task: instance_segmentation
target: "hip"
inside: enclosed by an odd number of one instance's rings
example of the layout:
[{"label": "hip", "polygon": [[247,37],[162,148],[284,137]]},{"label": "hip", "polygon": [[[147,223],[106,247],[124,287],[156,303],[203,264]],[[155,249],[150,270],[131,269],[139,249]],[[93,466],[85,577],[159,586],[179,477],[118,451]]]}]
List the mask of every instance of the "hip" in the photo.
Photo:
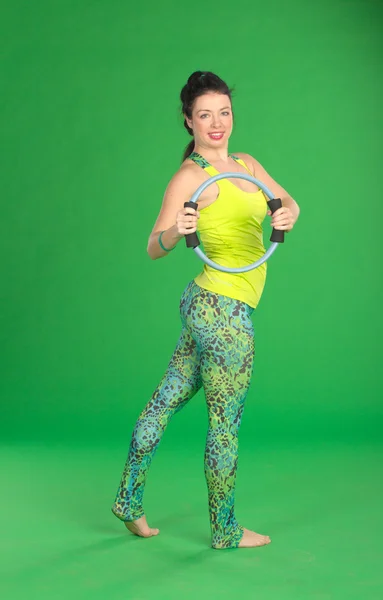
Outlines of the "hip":
[{"label": "hip", "polygon": [[243,333],[253,337],[254,331],[251,316],[255,309],[245,302],[237,299],[202,288],[194,279],[188,283],[181,296],[180,301],[180,314],[183,325],[190,329],[197,330],[202,330],[208,328],[223,329],[228,328],[233,329],[238,333]]}]

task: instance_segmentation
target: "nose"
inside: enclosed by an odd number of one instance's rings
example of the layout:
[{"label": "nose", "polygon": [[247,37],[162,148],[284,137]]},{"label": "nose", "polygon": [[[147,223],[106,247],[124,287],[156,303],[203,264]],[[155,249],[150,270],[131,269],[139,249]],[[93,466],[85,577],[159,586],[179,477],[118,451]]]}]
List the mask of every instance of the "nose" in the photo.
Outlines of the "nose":
[{"label": "nose", "polygon": [[218,127],[221,125],[220,115],[213,115],[213,127],[217,128]]}]

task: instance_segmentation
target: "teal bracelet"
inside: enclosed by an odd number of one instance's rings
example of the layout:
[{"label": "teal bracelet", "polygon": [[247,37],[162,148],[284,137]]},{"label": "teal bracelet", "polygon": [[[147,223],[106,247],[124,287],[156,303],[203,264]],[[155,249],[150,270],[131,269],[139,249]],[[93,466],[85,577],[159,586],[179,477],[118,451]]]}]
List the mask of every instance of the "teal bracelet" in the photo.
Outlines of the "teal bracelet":
[{"label": "teal bracelet", "polygon": [[175,249],[175,247],[174,247],[170,249],[165,248],[163,244],[161,239],[163,234],[165,230],[160,232],[158,240],[161,247],[164,251],[169,252]]}]

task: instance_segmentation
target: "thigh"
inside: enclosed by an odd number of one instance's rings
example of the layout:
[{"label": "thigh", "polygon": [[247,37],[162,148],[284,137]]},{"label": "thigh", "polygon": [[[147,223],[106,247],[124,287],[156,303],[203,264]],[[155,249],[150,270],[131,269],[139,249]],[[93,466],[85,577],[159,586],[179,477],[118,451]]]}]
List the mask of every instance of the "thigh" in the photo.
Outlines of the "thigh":
[{"label": "thigh", "polygon": [[200,357],[197,344],[185,327],[183,327],[173,353],[171,357],[166,370],[161,380],[157,386],[149,402],[141,414],[141,417],[148,416],[154,412],[161,412],[164,418],[172,415],[182,408],[198,391],[202,387],[202,383],[200,369]]},{"label": "thigh", "polygon": [[216,294],[200,288],[199,292],[194,295],[184,314],[184,318],[196,342],[200,353],[201,369],[201,376],[209,412],[209,418],[216,423],[225,421],[235,424],[239,421],[247,391],[250,384],[254,361],[254,332],[251,316],[253,309],[245,303],[222,295]]},{"label": "thigh", "polygon": [[254,338],[248,326],[245,327],[238,323],[234,324],[227,321],[208,335],[202,337],[204,349],[201,353],[201,373],[211,424],[216,424],[225,422],[232,423],[235,427],[239,425],[247,392],[250,385],[254,360]]}]

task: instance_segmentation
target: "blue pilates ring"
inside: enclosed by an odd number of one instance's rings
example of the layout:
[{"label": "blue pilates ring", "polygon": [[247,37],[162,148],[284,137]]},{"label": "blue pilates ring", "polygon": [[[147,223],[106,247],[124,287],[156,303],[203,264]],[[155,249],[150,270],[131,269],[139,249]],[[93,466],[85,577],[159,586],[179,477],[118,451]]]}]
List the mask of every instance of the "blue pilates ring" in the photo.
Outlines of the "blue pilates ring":
[{"label": "blue pilates ring", "polygon": [[[274,252],[279,244],[284,242],[284,231],[273,229],[270,239],[272,243],[263,256],[255,262],[249,265],[242,267],[232,268],[221,265],[209,259],[199,247],[200,243],[197,233],[185,234],[186,244],[188,248],[193,248],[196,254],[207,264],[217,270],[230,273],[238,273],[247,272],[262,265]],[[266,195],[269,199],[267,202],[269,208],[273,214],[277,209],[282,207],[282,203],[280,198],[276,198],[267,186],[260,181],[249,174],[236,172],[229,172],[225,173],[221,173],[211,177],[200,185],[189,201],[184,203],[184,207],[190,207],[197,210],[198,206],[197,201],[202,192],[210,185],[221,179],[230,178],[235,178],[247,180],[257,185]]]}]

